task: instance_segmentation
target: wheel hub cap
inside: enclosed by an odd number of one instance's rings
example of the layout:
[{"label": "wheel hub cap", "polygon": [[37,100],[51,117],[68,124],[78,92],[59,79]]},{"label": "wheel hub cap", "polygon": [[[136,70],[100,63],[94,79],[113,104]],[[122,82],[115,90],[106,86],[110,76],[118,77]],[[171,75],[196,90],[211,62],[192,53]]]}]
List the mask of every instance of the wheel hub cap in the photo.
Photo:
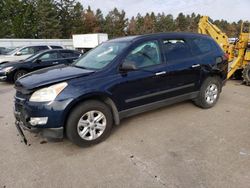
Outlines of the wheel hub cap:
[{"label": "wheel hub cap", "polygon": [[86,112],[83,116],[82,116],[78,122],[77,129],[77,131],[80,137],[85,140],[91,141],[96,139],[102,135],[106,127],[107,122],[106,119],[105,115],[101,112],[99,111],[94,110]]},{"label": "wheel hub cap", "polygon": [[207,88],[205,94],[205,98],[207,103],[210,104],[214,103],[216,101],[218,94],[218,89],[217,85],[213,84],[210,84]]}]

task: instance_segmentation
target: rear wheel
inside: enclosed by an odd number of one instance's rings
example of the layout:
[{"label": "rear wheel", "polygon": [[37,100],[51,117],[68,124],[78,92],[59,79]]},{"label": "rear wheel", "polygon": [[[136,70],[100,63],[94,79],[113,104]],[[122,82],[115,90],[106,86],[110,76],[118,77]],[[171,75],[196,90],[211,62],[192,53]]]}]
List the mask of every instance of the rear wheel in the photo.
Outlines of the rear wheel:
[{"label": "rear wheel", "polygon": [[209,77],[204,81],[200,90],[200,92],[198,96],[194,101],[196,105],[204,109],[213,107],[217,102],[219,98],[221,90],[222,85],[221,80],[219,77]]},{"label": "rear wheel", "polygon": [[112,118],[112,114],[108,106],[101,102],[92,100],[91,101],[87,101],[81,104],[74,109],[69,116],[66,126],[66,134],[70,141],[81,147],[99,143],[109,136],[109,135],[111,131],[113,122]]},{"label": "rear wheel", "polygon": [[28,73],[27,71],[23,70],[19,70],[15,72],[13,79],[14,82],[21,77]]}]

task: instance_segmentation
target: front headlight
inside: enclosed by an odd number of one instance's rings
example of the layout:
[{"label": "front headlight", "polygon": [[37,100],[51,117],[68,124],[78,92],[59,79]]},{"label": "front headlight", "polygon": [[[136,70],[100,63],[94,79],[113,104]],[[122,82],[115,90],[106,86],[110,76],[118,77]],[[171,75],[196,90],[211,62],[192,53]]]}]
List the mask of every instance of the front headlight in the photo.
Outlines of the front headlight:
[{"label": "front headlight", "polygon": [[34,102],[49,102],[54,100],[63,90],[68,84],[65,82],[57,84],[56,84],[49,87],[40,89],[34,92],[30,98],[29,101]]},{"label": "front headlight", "polygon": [[8,71],[12,70],[13,67],[6,67],[0,70],[3,72],[10,72]]}]

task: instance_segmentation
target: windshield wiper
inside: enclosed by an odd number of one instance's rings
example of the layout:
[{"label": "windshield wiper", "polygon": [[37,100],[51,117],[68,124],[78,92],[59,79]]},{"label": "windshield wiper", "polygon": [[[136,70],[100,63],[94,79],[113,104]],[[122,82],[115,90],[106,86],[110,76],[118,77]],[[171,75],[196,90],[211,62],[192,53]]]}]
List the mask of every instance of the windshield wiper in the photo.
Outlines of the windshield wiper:
[{"label": "windshield wiper", "polygon": [[83,69],[89,69],[83,66],[79,66],[75,64],[71,64],[71,66],[72,66]]}]

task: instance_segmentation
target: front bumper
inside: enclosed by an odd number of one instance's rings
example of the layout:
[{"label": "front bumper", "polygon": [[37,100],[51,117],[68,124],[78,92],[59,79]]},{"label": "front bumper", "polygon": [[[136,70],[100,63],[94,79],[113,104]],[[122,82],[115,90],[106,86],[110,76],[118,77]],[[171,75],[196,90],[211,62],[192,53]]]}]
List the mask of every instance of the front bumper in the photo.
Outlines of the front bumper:
[{"label": "front bumper", "polygon": [[40,133],[43,137],[47,138],[51,138],[60,139],[64,137],[64,129],[63,127],[55,128],[40,128],[32,127],[25,125],[22,121],[18,121],[16,117],[16,121],[15,123],[19,133],[21,136],[25,144],[27,144],[27,140],[23,132],[23,130],[26,130],[32,133]]},{"label": "front bumper", "polygon": [[2,72],[0,69],[0,81],[11,81],[10,77],[11,78],[13,74],[12,72]]},{"label": "front bumper", "polygon": [[6,81],[7,80],[7,76],[1,76],[0,74],[0,81]]},{"label": "front bumper", "polygon": [[[15,95],[15,100],[14,113],[16,121],[16,125],[17,123],[23,130],[27,130],[31,132],[41,133],[42,136],[48,138],[63,138],[64,134],[64,125],[65,109],[70,101],[71,100],[60,101],[56,101],[49,103],[39,103],[29,102],[29,100],[24,97],[16,96]],[[33,117],[47,117],[48,119],[45,124],[39,125],[41,124],[35,125],[35,126],[30,123],[30,121]]]},{"label": "front bumper", "polygon": [[4,72],[0,71],[0,81],[6,81],[7,79],[7,77],[6,72]]}]

